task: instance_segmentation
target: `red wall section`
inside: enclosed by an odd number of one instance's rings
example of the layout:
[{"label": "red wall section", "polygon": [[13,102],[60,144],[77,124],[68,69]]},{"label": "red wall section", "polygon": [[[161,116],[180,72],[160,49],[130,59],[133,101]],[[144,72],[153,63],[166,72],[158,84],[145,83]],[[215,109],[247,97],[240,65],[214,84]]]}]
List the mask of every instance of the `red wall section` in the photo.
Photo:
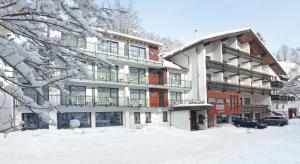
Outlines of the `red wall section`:
[{"label": "red wall section", "polygon": [[149,60],[158,61],[159,57],[158,47],[150,46],[149,47]]},{"label": "red wall section", "polygon": [[[156,89],[153,88],[149,89],[149,99],[150,107],[168,107],[168,90],[164,89]],[[163,100],[164,98],[164,102],[162,105],[160,102],[160,97],[159,99],[160,94],[164,93],[162,94],[164,94]]]},{"label": "red wall section", "polygon": [[161,85],[159,83],[159,72],[163,72],[163,84],[167,84],[167,69],[157,69],[149,68],[148,71],[148,76],[149,84],[157,85]]},{"label": "red wall section", "polygon": [[[208,112],[211,114],[240,114],[240,110],[241,106],[240,101],[240,95],[239,93],[231,92],[222,92],[208,91],[208,98],[212,98],[217,99],[215,98],[222,99],[224,103],[218,103],[216,102],[210,103],[214,105],[213,109]],[[230,96],[232,99],[232,108],[230,108]],[[220,109],[217,109],[218,108]],[[221,109],[222,108],[224,109]]]}]

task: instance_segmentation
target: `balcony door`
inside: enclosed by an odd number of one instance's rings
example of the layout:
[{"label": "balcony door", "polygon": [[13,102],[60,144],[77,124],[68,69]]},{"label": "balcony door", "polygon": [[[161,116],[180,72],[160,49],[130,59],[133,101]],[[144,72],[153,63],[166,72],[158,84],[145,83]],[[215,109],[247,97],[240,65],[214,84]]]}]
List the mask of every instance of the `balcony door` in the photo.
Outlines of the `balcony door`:
[{"label": "balcony door", "polygon": [[160,91],[159,94],[159,106],[161,107],[165,106],[164,98],[166,93],[165,91]]},{"label": "balcony door", "polygon": [[158,71],[158,83],[159,85],[163,85],[164,83],[164,75],[163,71]]}]

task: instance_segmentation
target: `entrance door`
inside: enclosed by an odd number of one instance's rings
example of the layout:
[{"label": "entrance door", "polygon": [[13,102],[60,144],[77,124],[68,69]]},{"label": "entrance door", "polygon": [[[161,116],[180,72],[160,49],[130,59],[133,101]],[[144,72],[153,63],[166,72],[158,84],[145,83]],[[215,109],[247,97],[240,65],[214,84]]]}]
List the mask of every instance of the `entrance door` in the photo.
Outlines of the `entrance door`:
[{"label": "entrance door", "polygon": [[164,78],[164,74],[163,71],[158,71],[158,83],[159,85],[163,85]]},{"label": "entrance door", "polygon": [[190,111],[190,118],[191,130],[198,130],[198,128],[196,118],[196,111]]},{"label": "entrance door", "polygon": [[160,107],[164,107],[165,105],[164,100],[164,96],[165,92],[164,91],[160,91],[159,94],[159,105]]},{"label": "entrance door", "polygon": [[297,112],[297,109],[295,108],[289,108],[288,111],[289,119],[290,119],[296,116]]}]

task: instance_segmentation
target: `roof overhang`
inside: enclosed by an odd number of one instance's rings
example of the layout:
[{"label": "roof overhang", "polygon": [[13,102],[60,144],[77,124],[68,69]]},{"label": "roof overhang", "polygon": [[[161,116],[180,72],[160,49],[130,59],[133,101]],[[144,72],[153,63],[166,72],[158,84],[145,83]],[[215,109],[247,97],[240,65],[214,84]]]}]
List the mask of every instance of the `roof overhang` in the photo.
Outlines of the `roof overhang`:
[{"label": "roof overhang", "polygon": [[263,62],[263,64],[268,64],[274,71],[277,75],[287,75],[287,74],[279,64],[278,62],[267,49],[265,46],[256,35],[250,28],[244,28],[246,29],[242,29],[224,32],[211,35],[209,35],[191,43],[183,46],[173,51],[168,53],[163,56],[166,59],[170,59],[175,56],[191,49],[201,45],[206,45],[212,42],[220,40],[223,41],[231,37],[236,37],[240,43],[244,43],[249,42],[250,46],[250,51],[252,55],[258,56],[262,56]]},{"label": "roof overhang", "polygon": [[213,105],[209,104],[177,104],[179,105],[175,105],[170,111],[181,111],[185,110],[194,111],[209,110],[213,108]]}]

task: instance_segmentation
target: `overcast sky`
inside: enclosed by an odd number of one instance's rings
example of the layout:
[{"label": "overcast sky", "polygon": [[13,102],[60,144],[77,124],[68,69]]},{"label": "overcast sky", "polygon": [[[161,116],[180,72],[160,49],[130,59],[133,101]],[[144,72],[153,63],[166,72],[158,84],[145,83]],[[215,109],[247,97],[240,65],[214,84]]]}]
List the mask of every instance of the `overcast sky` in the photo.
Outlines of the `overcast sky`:
[{"label": "overcast sky", "polygon": [[249,1],[235,0],[133,0],[136,9],[137,9],[142,25],[147,31],[159,34],[163,36],[168,36],[179,39],[183,42],[191,42],[195,37],[194,30],[198,28],[198,38],[208,34],[247,27],[251,27],[254,32],[260,32],[266,41],[268,49],[272,52],[277,52],[281,45],[284,44],[293,47],[300,47],[300,1],[284,0],[253,0]]}]

